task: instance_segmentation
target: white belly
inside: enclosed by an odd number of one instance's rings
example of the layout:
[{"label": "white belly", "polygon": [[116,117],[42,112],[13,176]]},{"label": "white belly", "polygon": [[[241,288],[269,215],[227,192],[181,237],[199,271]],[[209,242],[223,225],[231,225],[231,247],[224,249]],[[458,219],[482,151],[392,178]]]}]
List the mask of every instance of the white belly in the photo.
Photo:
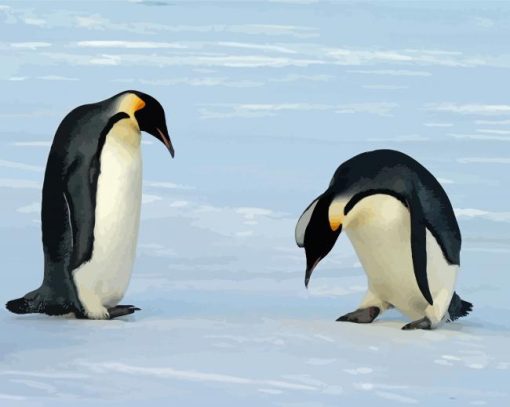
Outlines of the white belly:
[{"label": "white belly", "polygon": [[[408,209],[398,200],[388,195],[378,194],[366,198],[359,202],[348,215],[344,224],[346,232],[351,241],[368,277],[369,289],[381,299],[397,308],[413,319],[422,318],[428,305],[417,284],[412,261],[410,233],[410,215]],[[452,295],[457,273],[458,266],[448,264],[437,242],[428,229],[426,234],[427,252],[427,278],[434,303],[439,302],[449,304]],[[354,220],[349,223],[349,218]],[[437,318],[441,319],[442,315]]]},{"label": "white belly", "polygon": [[[97,297],[103,307],[107,308],[118,304],[124,295],[130,281],[135,255],[139,227],[141,202],[142,168],[141,154],[139,146],[126,144],[125,132],[134,131],[138,133],[128,137],[140,137],[139,132],[128,126],[115,126],[107,137],[101,155],[101,170],[98,180],[96,200],[94,238],[93,252],[91,260],[74,271],[75,282],[82,303],[93,303],[96,299],[92,300],[88,297]],[[123,131],[123,137],[115,137],[114,131]]]}]

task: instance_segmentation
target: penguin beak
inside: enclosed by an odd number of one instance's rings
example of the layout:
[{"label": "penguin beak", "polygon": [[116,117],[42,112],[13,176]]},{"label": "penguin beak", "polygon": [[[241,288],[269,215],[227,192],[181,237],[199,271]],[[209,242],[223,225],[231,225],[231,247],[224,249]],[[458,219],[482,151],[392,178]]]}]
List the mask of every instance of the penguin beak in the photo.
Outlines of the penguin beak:
[{"label": "penguin beak", "polygon": [[322,257],[319,257],[311,267],[307,267],[305,275],[305,287],[308,288],[309,281],[314,270],[318,263],[321,261]]},{"label": "penguin beak", "polygon": [[156,128],[156,129],[158,133],[158,137],[165,145],[169,151],[172,157],[173,159],[175,155],[175,151],[174,149],[170,138],[167,130],[166,129],[163,131],[158,128]]}]

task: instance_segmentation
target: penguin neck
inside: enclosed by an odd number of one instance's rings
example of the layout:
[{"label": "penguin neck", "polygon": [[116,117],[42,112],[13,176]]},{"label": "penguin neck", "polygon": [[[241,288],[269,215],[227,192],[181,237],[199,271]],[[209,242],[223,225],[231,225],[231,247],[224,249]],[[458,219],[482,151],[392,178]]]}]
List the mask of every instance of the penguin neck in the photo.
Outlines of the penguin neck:
[{"label": "penguin neck", "polygon": [[135,112],[145,106],[145,102],[138,96],[132,93],[124,93],[119,96],[115,108],[115,112],[124,112],[129,115],[129,118],[122,119],[115,124],[109,136],[116,141],[123,144],[126,149],[136,151],[140,149],[141,139],[141,134],[138,122],[135,117]]},{"label": "penguin neck", "polygon": [[362,200],[358,202],[345,214],[346,207],[351,199],[351,196],[338,196],[333,199],[329,207],[328,212],[329,222],[332,229],[333,230],[337,229],[339,225],[342,225],[342,229],[346,231],[357,227],[369,221],[375,209],[377,209],[369,205],[367,206]]},{"label": "penguin neck", "polygon": [[141,143],[141,133],[136,120],[134,120],[130,117],[119,121],[115,124],[107,136],[107,140],[112,142],[117,143],[123,147],[127,153],[135,154],[139,152]]},{"label": "penguin neck", "polygon": [[329,208],[329,217],[330,225],[334,225],[334,222],[341,222],[343,228],[346,232],[364,229],[365,227],[383,224],[387,221],[399,216],[401,207],[406,206],[400,200],[393,196],[385,193],[369,194],[362,198],[352,203],[351,199],[356,198],[355,196],[342,196],[334,198]]},{"label": "penguin neck", "polygon": [[117,103],[116,110],[120,112],[125,112],[136,122],[135,115],[134,117],[135,112],[141,109],[145,106],[145,102],[141,98],[136,95],[132,93],[127,93],[120,95]]}]

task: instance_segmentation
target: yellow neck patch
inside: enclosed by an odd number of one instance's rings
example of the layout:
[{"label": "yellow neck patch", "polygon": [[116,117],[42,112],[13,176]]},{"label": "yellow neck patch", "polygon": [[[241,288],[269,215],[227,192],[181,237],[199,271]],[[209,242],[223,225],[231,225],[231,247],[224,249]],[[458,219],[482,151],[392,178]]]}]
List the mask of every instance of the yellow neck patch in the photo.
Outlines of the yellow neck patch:
[{"label": "yellow neck patch", "polygon": [[344,205],[334,200],[333,201],[329,207],[328,212],[328,216],[330,227],[332,231],[337,231],[342,224],[344,219],[343,211],[344,209]]},{"label": "yellow neck patch", "polygon": [[135,112],[144,108],[146,104],[141,98],[134,94],[129,93],[124,96],[120,102],[119,107],[119,111],[122,111],[132,116]]}]

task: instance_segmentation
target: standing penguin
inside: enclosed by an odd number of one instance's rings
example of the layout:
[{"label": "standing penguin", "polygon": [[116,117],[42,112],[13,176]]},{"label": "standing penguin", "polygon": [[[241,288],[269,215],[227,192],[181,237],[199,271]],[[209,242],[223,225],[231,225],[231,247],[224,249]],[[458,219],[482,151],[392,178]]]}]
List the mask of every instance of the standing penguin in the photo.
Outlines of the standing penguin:
[{"label": "standing penguin", "polygon": [[7,309],[17,314],[36,313],[58,315],[73,313],[79,318],[100,319],[110,319],[132,313],[139,309],[129,305],[118,305],[128,286],[134,261],[140,218],[142,177],[141,142],[141,131],[145,131],[163,142],[173,157],[174,150],[169,137],[163,108],[157,100],[146,94],[136,91],[126,91],[100,102],[81,106],[70,112],[61,123],[56,132],[49,155],[45,173],[42,198],[42,236],[44,255],[44,279],[40,287],[21,298],[9,301],[6,305]]},{"label": "standing penguin", "polygon": [[461,235],[451,204],[444,190],[432,174],[415,160],[401,152],[390,150],[378,150],[360,154],[343,163],[336,171],[327,190],[309,205],[298,221],[295,232],[297,246],[305,248],[307,263],[305,282],[307,287],[313,270],[332,248],[343,228],[353,245],[368,278],[368,290],[358,309],[339,318],[337,320],[368,324],[388,308],[395,307],[414,320],[402,329],[433,329],[446,320],[452,321],[469,313],[473,305],[463,300],[455,293],[454,288],[460,263]]}]

